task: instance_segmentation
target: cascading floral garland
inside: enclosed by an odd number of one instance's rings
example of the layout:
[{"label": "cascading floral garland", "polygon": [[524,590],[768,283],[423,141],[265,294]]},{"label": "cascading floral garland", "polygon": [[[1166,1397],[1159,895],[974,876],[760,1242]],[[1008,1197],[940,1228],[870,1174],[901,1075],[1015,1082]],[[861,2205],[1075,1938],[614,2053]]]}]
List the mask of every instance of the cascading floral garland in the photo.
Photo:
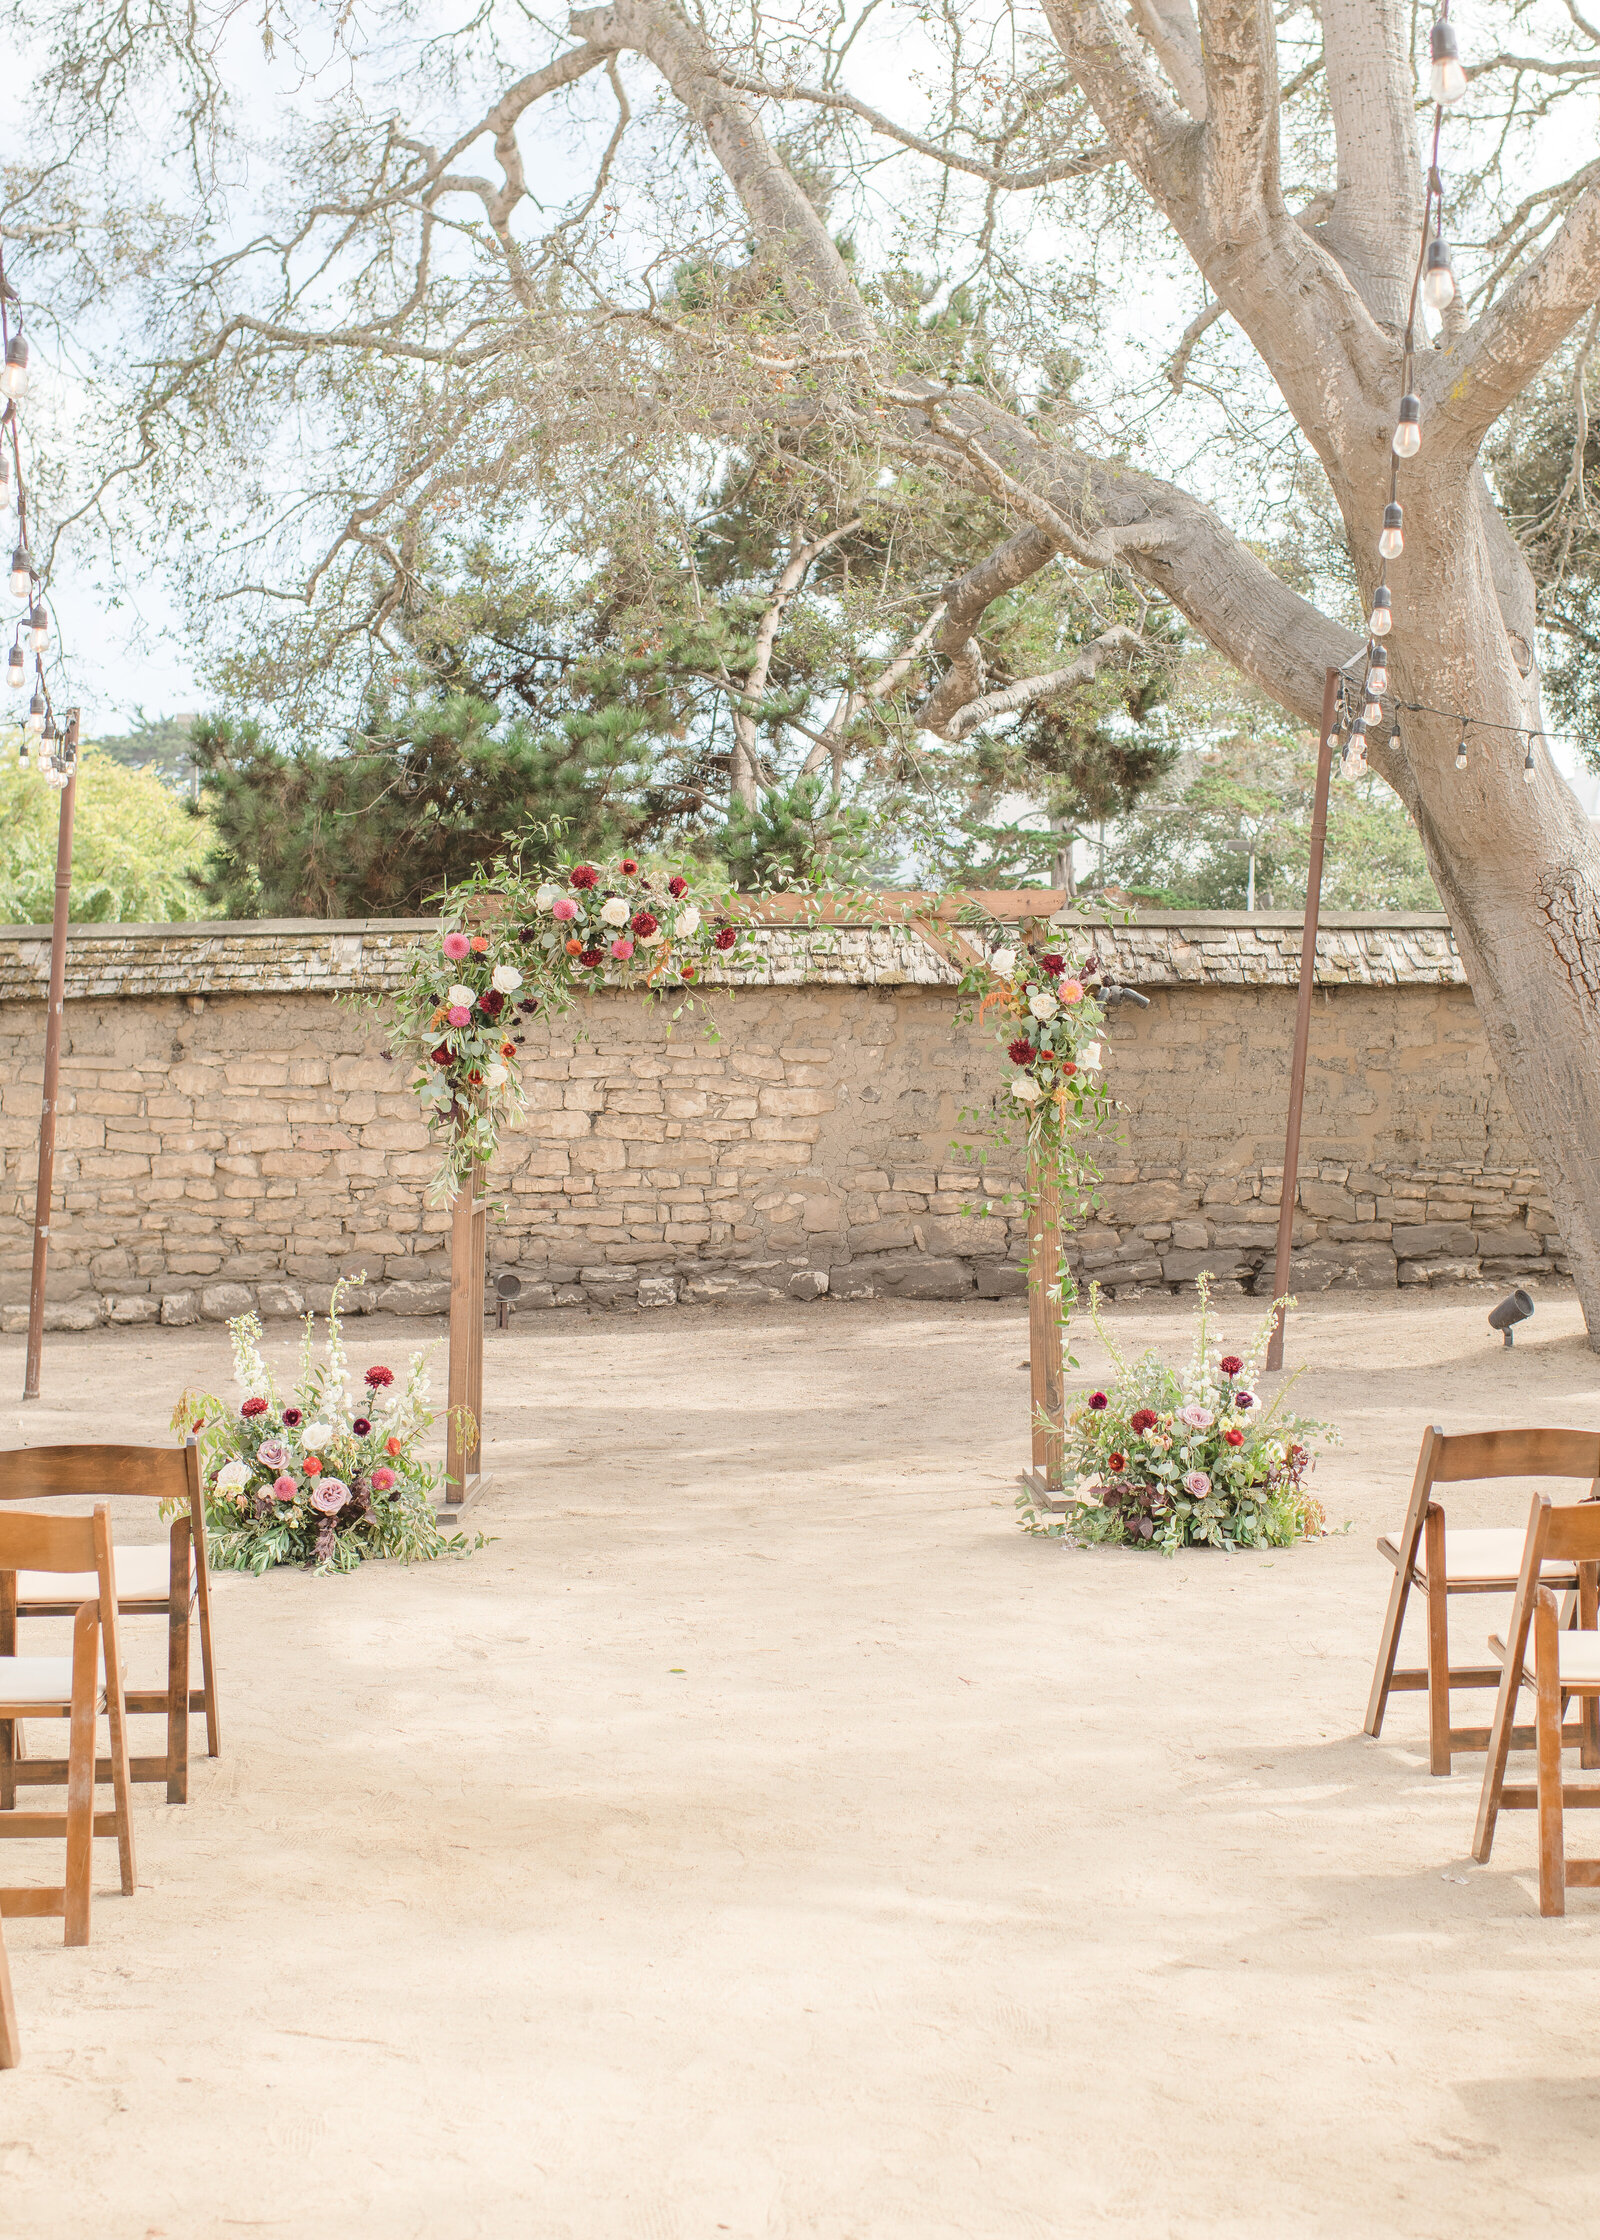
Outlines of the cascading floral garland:
[{"label": "cascading floral garland", "polygon": [[607,988],[678,997],[686,1009],[712,965],[738,966],[753,937],[729,893],[688,868],[652,865],[626,855],[607,862],[573,861],[536,878],[507,858],[443,896],[440,935],[411,953],[399,987],[374,1002],[386,1010],[390,1051],[412,1068],[411,1085],[443,1153],[429,1192],[430,1203],[451,1204],[472,1168],[490,1165],[502,1135],[525,1111],[519,1059],[529,1018],[560,1015],[581,994]]}]

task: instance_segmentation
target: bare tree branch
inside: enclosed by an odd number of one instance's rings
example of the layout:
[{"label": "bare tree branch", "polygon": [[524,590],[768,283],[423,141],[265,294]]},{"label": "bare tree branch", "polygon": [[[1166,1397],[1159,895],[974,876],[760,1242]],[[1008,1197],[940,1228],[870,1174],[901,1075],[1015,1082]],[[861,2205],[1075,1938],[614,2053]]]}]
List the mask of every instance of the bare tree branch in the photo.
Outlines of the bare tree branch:
[{"label": "bare tree branch", "polygon": [[947,719],[942,734],[954,744],[979,726],[1092,681],[1104,665],[1117,653],[1132,657],[1149,649],[1139,631],[1116,625],[1087,643],[1073,662],[1058,670],[1026,679],[970,702]]}]

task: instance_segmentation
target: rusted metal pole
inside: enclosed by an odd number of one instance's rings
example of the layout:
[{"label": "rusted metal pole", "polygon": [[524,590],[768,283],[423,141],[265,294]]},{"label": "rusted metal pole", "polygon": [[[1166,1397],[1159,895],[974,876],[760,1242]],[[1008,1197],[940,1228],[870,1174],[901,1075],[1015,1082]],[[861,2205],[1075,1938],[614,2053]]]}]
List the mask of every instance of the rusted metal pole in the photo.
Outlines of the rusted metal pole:
[{"label": "rusted metal pole", "polygon": [[[1273,1283],[1273,1298],[1282,1298],[1288,1291],[1294,1217],[1297,1194],[1301,1127],[1320,908],[1320,898],[1331,773],[1331,743],[1337,714],[1339,671],[1330,667],[1326,673],[1309,857],[1307,891],[1300,963],[1297,1007]],[[1267,1370],[1281,1370],[1283,1361],[1285,1309],[1278,1309],[1266,1359]]]},{"label": "rusted metal pole", "polygon": [[61,1046],[80,711],[68,711],[66,731],[67,780],[61,793],[37,1178],[24,1400],[39,1397]]}]

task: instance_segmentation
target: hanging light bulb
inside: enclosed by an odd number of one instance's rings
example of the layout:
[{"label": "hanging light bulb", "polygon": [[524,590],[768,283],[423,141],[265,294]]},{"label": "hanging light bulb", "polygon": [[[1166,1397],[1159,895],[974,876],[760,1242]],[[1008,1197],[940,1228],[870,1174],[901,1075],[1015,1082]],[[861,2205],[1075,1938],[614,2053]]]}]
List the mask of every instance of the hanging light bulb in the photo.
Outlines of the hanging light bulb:
[{"label": "hanging light bulb", "polygon": [[1392,440],[1393,453],[1400,458],[1410,458],[1416,456],[1421,446],[1420,419],[1420,399],[1414,392],[1407,392],[1402,398],[1399,410],[1399,416]]},{"label": "hanging light bulb", "polygon": [[1378,542],[1378,549],[1381,556],[1386,559],[1398,557],[1403,550],[1403,507],[1396,501],[1390,501],[1384,509],[1383,525]]},{"label": "hanging light bulb", "polygon": [[1391,718],[1391,728],[1387,744],[1388,750],[1391,756],[1398,756],[1402,746],[1401,732],[1397,712]]},{"label": "hanging light bulb", "polygon": [[31,593],[32,575],[31,563],[24,545],[20,541],[14,551],[9,582],[12,596],[18,599],[27,598]]},{"label": "hanging light bulb", "polygon": [[1533,783],[1537,774],[1534,753],[1535,734],[1529,733],[1523,770],[1524,781],[1529,784]]},{"label": "hanging light bulb", "polygon": [[42,653],[47,649],[50,637],[50,627],[47,609],[41,600],[32,605],[28,627],[35,650]]},{"label": "hanging light bulb", "polygon": [[29,751],[28,736],[25,730],[20,737],[18,760],[19,769],[25,772],[29,769]]},{"label": "hanging light bulb", "polygon": [[1380,698],[1387,689],[1387,650],[1380,640],[1370,641],[1367,653],[1368,673],[1368,690]]},{"label": "hanging light bulb", "polygon": [[6,680],[10,688],[20,690],[25,683],[26,667],[24,652],[20,641],[15,641],[11,648],[7,665]]},{"label": "hanging light bulb", "polygon": [[1370,727],[1374,727],[1382,721],[1382,705],[1377,699],[1368,699],[1362,711],[1363,722]]},{"label": "hanging light bulb", "polygon": [[1449,106],[1460,100],[1467,90],[1467,79],[1459,58],[1458,44],[1454,27],[1445,20],[1433,23],[1430,36],[1431,63],[1430,72],[1430,95],[1439,106]]},{"label": "hanging light bulb", "polygon": [[1389,588],[1385,582],[1379,585],[1374,594],[1369,620],[1369,630],[1372,637],[1381,639],[1389,633],[1392,625],[1391,602]]},{"label": "hanging light bulb", "polygon": [[1467,719],[1463,718],[1461,733],[1456,752],[1454,765],[1457,771],[1465,770],[1468,765],[1466,745],[1467,735]]},{"label": "hanging light bulb", "polygon": [[29,709],[25,722],[25,729],[30,735],[37,737],[42,733],[45,709],[42,695],[37,689],[30,702]]},{"label": "hanging light bulb", "polygon": [[1422,288],[1423,299],[1430,308],[1440,312],[1454,299],[1456,289],[1448,245],[1441,236],[1436,236],[1428,244]]},{"label": "hanging light bulb", "polygon": [[28,385],[28,345],[20,333],[11,339],[6,348],[4,365],[0,369],[0,394],[11,400],[19,400],[25,396]]}]

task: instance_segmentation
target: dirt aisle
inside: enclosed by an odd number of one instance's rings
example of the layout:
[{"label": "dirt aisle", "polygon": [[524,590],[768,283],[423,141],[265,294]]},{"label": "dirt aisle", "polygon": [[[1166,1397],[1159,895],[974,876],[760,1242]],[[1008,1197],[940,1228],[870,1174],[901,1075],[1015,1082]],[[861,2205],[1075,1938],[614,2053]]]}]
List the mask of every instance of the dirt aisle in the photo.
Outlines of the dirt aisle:
[{"label": "dirt aisle", "polygon": [[[1488,1870],[1467,1866],[1478,1773],[1428,1778],[1421,1697],[1398,1698],[1381,1746],[1358,1735],[1387,1576],[1371,1539],[1399,1517],[1422,1423],[1600,1422],[1600,1372],[1570,1295],[1550,1294],[1512,1356],[1485,1335],[1486,1293],[1315,1301],[1289,1349],[1316,1362],[1301,1395],[1346,1432],[1317,1483],[1345,1537],[1271,1556],[1072,1554],[1016,1531],[1011,1496],[1026,1449],[1025,1323],[1014,1307],[844,1307],[527,1319],[486,1344],[494,1544],[468,1564],[219,1583],[226,1756],[197,1763],[187,1809],[140,1792],[141,1892],[116,1896],[113,1846],[99,1845],[94,1944],[70,1953],[47,1922],[7,1924],[27,2066],[0,2079],[0,2232],[14,2240],[187,2240],[255,2231],[307,2240],[799,2240],[1035,2240],[1035,2236],[1590,2235],[1600,2139],[1600,1894],[1577,1892],[1565,1923],[1537,1917],[1532,1815],[1510,1815]],[[224,1332],[53,1337],[43,1407],[21,1410],[22,1340],[0,1343],[6,1439],[160,1437],[176,1390],[228,1376]],[[1116,1317],[1135,1337],[1187,1348],[1187,1309],[1164,1301]],[[353,1323],[353,1362],[399,1362],[415,1326]],[[43,1846],[5,1846],[0,1876],[47,1878]],[[160,1664],[159,1632],[138,1627],[134,1673]],[[1496,1611],[1475,1601],[1456,1622],[1474,1646]]]}]

